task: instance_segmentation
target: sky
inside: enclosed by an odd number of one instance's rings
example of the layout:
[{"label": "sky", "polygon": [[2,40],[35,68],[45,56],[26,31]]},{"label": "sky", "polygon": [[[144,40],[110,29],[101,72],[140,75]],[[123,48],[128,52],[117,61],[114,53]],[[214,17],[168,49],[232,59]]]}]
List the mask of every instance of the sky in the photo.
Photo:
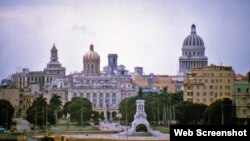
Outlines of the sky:
[{"label": "sky", "polygon": [[31,0],[27,1],[23,0],[0,0],[0,80],[7,77],[23,68],[28,68],[32,71],[40,71],[45,68],[50,59],[50,50],[54,43],[58,50],[59,61],[66,69],[66,74],[77,71],[79,72],[83,70],[83,56],[89,49],[91,42],[94,46],[94,50],[101,56],[101,69],[108,64],[107,57],[109,53],[118,53],[118,64],[124,64],[129,71],[134,72],[134,67],[139,66],[143,67],[145,73],[176,75],[178,72],[179,60],[183,41],[190,33],[192,24],[195,23],[197,33],[204,41],[209,64],[232,66],[236,73],[246,74],[250,69],[250,0],[133,0]]}]

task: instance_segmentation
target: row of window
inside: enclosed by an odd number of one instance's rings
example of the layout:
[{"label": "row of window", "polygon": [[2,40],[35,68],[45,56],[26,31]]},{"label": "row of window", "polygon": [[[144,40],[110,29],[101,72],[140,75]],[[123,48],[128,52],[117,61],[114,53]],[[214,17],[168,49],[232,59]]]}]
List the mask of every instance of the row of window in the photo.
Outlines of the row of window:
[{"label": "row of window", "polygon": [[[207,86],[202,86],[196,85],[198,86],[188,86],[187,89],[190,90],[197,88],[195,89],[199,90],[201,86],[203,89],[203,90],[207,89]],[[220,86],[216,85],[211,85],[210,84],[209,89],[213,89],[217,90],[218,89],[222,90],[223,88],[223,87],[221,84]],[[231,87],[229,86],[224,86],[225,91],[226,90],[230,90]]]},{"label": "row of window", "polygon": [[183,56],[190,56],[188,57],[193,56],[203,56],[203,51],[183,51]]},{"label": "row of window", "polygon": [[[203,73],[203,76],[215,76],[215,74],[213,73]],[[224,76],[228,76],[231,77],[231,73],[226,73],[228,74],[224,73],[224,75]],[[219,73],[219,76],[222,77],[223,75],[222,73]]]},{"label": "row of window", "polygon": [[[221,79],[211,79],[210,82],[213,83],[221,83],[224,81]],[[192,82],[195,83],[202,83],[202,79],[193,79]],[[231,80],[229,79],[228,79],[223,82],[231,83]],[[204,82],[207,83],[210,81],[207,79],[205,79]]]},{"label": "row of window", "polygon": [[[211,91],[209,94],[211,96],[216,96],[214,97],[221,96],[224,94],[221,92],[219,93]],[[194,95],[193,92],[189,92],[188,91],[187,96],[193,96]],[[225,92],[225,96],[230,96],[230,92]],[[201,95],[198,91],[196,94],[196,96],[201,96],[202,94]],[[203,96],[206,96],[208,94],[205,92],[203,92]]]},{"label": "row of window", "polygon": [[[249,88],[244,88],[246,89],[241,88],[237,88],[237,92],[239,93],[243,92],[244,93],[249,93]],[[245,90],[245,91],[244,92],[244,90]]]},{"label": "row of window", "polygon": [[[116,97],[116,93],[112,93],[112,95],[109,93],[107,93],[105,94],[106,98],[113,97],[115,98]],[[85,97],[89,98],[88,97],[90,98],[91,94],[91,93],[86,93],[86,95]],[[97,93],[93,93],[92,93],[92,97],[95,98],[97,97]],[[104,97],[104,94],[102,93],[98,93],[99,94],[99,98],[100,98]],[[76,93],[77,92],[73,93],[73,97],[77,97],[79,95]],[[85,93],[81,93],[80,92],[79,97],[84,97],[84,94]]]}]

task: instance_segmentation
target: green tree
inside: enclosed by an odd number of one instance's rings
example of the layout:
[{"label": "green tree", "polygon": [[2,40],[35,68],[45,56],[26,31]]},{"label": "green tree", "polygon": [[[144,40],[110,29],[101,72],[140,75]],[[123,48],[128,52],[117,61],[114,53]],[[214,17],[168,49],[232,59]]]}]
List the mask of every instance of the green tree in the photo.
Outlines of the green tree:
[{"label": "green tree", "polygon": [[166,124],[168,119],[169,120],[173,120],[175,116],[174,112],[175,114],[174,106],[180,104],[183,100],[182,96],[183,96],[182,92],[172,94],[168,93],[167,92],[167,88],[164,88],[159,94],[157,93],[143,93],[142,97],[137,96],[124,99],[120,102],[119,107],[119,111],[122,115],[122,119],[124,124],[126,120],[126,114],[127,116],[128,123],[130,123],[133,121],[135,112],[136,112],[136,100],[139,99],[144,99],[145,101],[145,111],[147,115],[147,119],[151,124],[155,124],[161,121],[162,121]]},{"label": "green tree", "polygon": [[187,101],[183,102],[182,103],[182,104],[177,105],[176,108],[176,118],[179,122],[179,124],[202,124],[203,122],[204,113],[207,107],[206,105],[202,104],[198,104]]},{"label": "green tree", "polygon": [[236,116],[235,115],[235,107],[232,103],[232,100],[231,100],[227,98],[222,100],[221,99],[214,102],[209,105],[204,114],[206,123],[209,124],[221,125],[222,124],[233,124],[235,120]]},{"label": "green tree", "polygon": [[48,118],[50,123],[52,124],[56,124],[56,122],[58,118],[58,114],[61,110],[62,102],[60,98],[61,98],[61,97],[55,94],[54,93],[50,101],[49,106],[49,112],[52,113],[53,113],[54,117],[53,116]]},{"label": "green tree", "polygon": [[80,97],[73,97],[72,100],[66,103],[65,104],[63,108],[63,113],[66,115],[68,112],[70,115],[70,119],[79,123],[80,124],[82,124],[81,121],[86,122],[84,121],[89,121],[91,118],[91,114],[93,113],[92,108],[91,102],[88,99]]},{"label": "green tree", "polygon": [[134,119],[134,115],[136,111],[136,101],[139,97],[137,95],[136,97],[132,97],[126,98],[121,101],[119,105],[119,112],[120,112],[122,116],[121,120],[123,120],[123,123],[126,124],[126,121],[127,119],[127,123],[131,123]]},{"label": "green tree", "polygon": [[[46,123],[46,113],[49,114],[51,113],[45,110],[48,110],[48,106],[45,98],[41,95],[42,96],[37,97],[33,102],[32,106],[28,109],[27,108],[26,114],[26,118],[29,122],[35,124],[33,125],[40,126],[41,128],[45,128],[44,127]],[[50,117],[52,116],[47,116]]]},{"label": "green tree", "polygon": [[138,95],[141,99],[143,93],[142,90],[142,89],[143,88],[139,87]]},{"label": "green tree", "polygon": [[14,108],[9,101],[5,100],[0,100],[0,125],[8,129],[10,128],[11,120],[14,114],[14,110],[15,112]]}]

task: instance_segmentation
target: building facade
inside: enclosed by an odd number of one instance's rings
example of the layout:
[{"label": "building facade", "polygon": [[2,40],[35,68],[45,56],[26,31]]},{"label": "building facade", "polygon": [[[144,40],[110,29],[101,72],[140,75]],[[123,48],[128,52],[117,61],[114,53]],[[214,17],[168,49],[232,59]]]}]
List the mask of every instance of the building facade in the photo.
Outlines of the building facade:
[{"label": "building facade", "polygon": [[187,75],[184,79],[184,96],[183,94],[184,101],[190,101],[194,103],[202,103],[208,105],[215,101],[219,99],[227,98],[232,99],[234,82],[234,76],[235,76],[234,72],[231,67],[225,66],[221,66],[211,65],[209,66],[205,66],[193,68]]},{"label": "building facade", "polygon": [[235,80],[234,85],[233,103],[235,104],[236,108],[236,117],[240,119],[242,121],[247,121],[247,119],[250,119],[250,93],[249,91],[250,85],[249,81],[245,78],[246,79],[239,80]]},{"label": "building facade", "polygon": [[135,74],[131,76],[134,82],[137,86],[142,88],[143,92],[158,92],[165,87],[167,87],[169,93],[176,93],[177,91],[175,81],[173,81],[171,76],[165,75],[153,75],[155,74],[145,75]]},{"label": "building facade", "polygon": [[196,32],[196,26],[193,24],[191,27],[191,34],[185,38],[182,48],[182,55],[179,59],[179,73],[184,74],[186,74],[190,70],[195,67],[202,66],[207,66],[208,62],[208,58],[205,55],[205,46],[203,40]]},{"label": "building facade", "polygon": [[25,68],[21,71],[23,72],[18,72],[14,74],[12,74],[11,78],[13,86],[17,88],[21,89],[25,91],[32,91],[33,93],[38,92],[42,92],[44,88],[48,84],[54,79],[59,78],[64,78],[65,76],[65,67],[62,67],[58,60],[57,50],[55,45],[53,45],[51,50],[51,54],[50,61],[47,65],[44,71],[31,71],[27,68]]}]

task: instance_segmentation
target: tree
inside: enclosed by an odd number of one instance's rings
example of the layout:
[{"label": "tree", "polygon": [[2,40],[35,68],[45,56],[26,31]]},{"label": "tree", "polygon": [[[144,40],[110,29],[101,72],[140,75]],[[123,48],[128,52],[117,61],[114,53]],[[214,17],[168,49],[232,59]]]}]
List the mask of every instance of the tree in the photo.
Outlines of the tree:
[{"label": "tree", "polygon": [[63,113],[66,115],[68,112],[70,115],[70,119],[79,123],[80,124],[82,124],[81,121],[87,121],[91,119],[91,115],[93,112],[91,103],[88,99],[80,97],[73,97],[72,100],[66,103],[65,104],[63,108]]},{"label": "tree", "polygon": [[217,125],[226,124],[233,124],[236,117],[235,114],[235,107],[232,103],[232,100],[231,100],[227,98],[222,100],[221,99],[214,102],[209,105],[204,114],[205,117],[204,117],[207,124],[213,124]]},{"label": "tree", "polygon": [[49,122],[53,124],[56,124],[56,122],[58,118],[58,112],[62,111],[61,110],[62,102],[60,98],[61,98],[61,97],[55,94],[54,93],[50,101],[49,106],[49,112],[53,113],[54,117],[53,116],[48,118]]},{"label": "tree", "polygon": [[176,108],[176,118],[179,122],[179,124],[202,124],[204,115],[204,111],[206,110],[207,106],[203,104],[198,104],[187,101],[183,102],[182,103],[182,104],[177,105]]},{"label": "tree", "polygon": [[142,90],[142,89],[143,88],[139,87],[138,95],[141,99],[143,93]]},{"label": "tree", "polygon": [[[45,99],[42,95],[38,97],[33,101],[33,102],[32,106],[28,109],[27,108],[26,115],[26,119],[30,122],[37,126],[39,126],[43,129],[46,124],[46,118],[47,120],[49,116],[50,118],[52,117],[51,114],[53,114],[49,111],[48,110],[48,106],[46,101],[46,97]],[[46,116],[46,112],[47,114],[48,117],[47,117]]]},{"label": "tree", "polygon": [[1,125],[7,128],[8,130],[10,127],[11,120],[14,114],[14,110],[15,112],[14,108],[9,101],[5,100],[0,100],[0,125]]},{"label": "tree", "polygon": [[131,123],[134,119],[134,115],[136,112],[136,101],[138,98],[138,96],[134,97],[132,97],[126,98],[121,101],[119,105],[119,112],[120,112],[122,116],[121,120],[125,121],[124,122],[125,124],[127,119],[127,123]]}]

